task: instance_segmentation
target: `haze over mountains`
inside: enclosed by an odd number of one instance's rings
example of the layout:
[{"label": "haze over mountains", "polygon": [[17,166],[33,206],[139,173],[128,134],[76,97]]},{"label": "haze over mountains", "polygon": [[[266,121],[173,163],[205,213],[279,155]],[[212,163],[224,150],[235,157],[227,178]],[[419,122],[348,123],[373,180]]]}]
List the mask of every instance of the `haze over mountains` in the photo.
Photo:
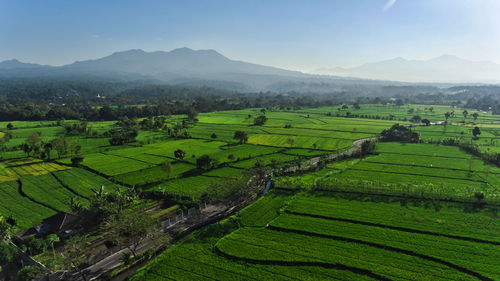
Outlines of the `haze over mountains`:
[{"label": "haze over mountains", "polygon": [[482,62],[469,61],[452,55],[444,55],[428,60],[408,60],[400,57],[388,60],[364,64],[360,66],[349,68],[322,68],[311,72],[316,74],[363,78],[368,79],[390,80],[394,81],[417,82],[464,83],[498,83],[500,80],[500,65],[495,63],[486,61]]},{"label": "haze over mountains", "polygon": [[4,61],[0,63],[0,77],[97,77],[107,79],[152,79],[176,84],[215,85],[237,88],[241,90],[260,90],[270,84],[285,80],[293,80],[297,78],[306,78],[312,76],[303,73],[238,61],[232,60],[213,50],[194,50],[187,48],[180,48],[167,52],[162,51],[148,52],[141,50],[131,50],[116,52],[100,59],[80,61],[67,65],[57,67],[25,63],[15,60]]},{"label": "haze over mountains", "polygon": [[[271,91],[275,90],[286,91],[323,91],[342,90],[342,87],[356,84],[371,85],[402,85],[406,83],[391,82],[387,81],[467,83],[481,82],[492,83],[500,81],[500,65],[489,62],[473,62],[447,55],[426,61],[408,60],[401,58],[366,64],[353,68],[320,69],[311,74],[244,62],[232,60],[213,50],[194,50],[187,48],[180,48],[167,52],[163,51],[147,52],[140,50],[132,50],[117,52],[105,57],[93,60],[80,61],[64,66],[52,66],[24,63],[17,60],[0,61],[0,77],[7,78],[11,77],[88,78],[123,81],[136,80],[150,80],[179,85],[207,86],[242,91]],[[386,81],[364,80],[352,78],[374,79]]]}]

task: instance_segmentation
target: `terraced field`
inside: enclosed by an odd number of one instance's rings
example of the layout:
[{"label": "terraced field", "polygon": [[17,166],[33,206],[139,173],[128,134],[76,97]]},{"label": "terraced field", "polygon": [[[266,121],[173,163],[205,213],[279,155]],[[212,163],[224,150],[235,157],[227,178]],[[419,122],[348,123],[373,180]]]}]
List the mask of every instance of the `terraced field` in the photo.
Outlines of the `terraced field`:
[{"label": "terraced field", "polygon": [[78,168],[73,168],[71,169],[62,171],[54,172],[53,174],[60,183],[62,185],[68,189],[71,189],[81,197],[88,198],[94,194],[93,190],[98,191],[103,185],[106,192],[114,192],[117,185],[104,178],[99,176],[84,169]]},{"label": "terraced field", "polygon": [[53,215],[56,214],[56,211],[32,201],[28,197],[24,196],[19,193],[19,183],[15,181],[6,182],[0,183],[0,213],[6,217],[11,217],[16,221],[17,225],[16,229],[21,230],[40,223],[44,219]]},{"label": "terraced field", "polygon": [[37,159],[28,158],[21,160],[11,160],[0,162],[0,182],[11,181],[19,179],[24,176],[31,175],[42,175],[57,171],[69,169],[69,167],[61,165],[54,163],[44,163]]},{"label": "terraced field", "polygon": [[319,195],[276,193],[272,192],[244,210],[234,218],[196,232],[180,244],[165,252],[153,263],[138,271],[130,280],[212,279],[265,280],[437,280],[497,280],[500,276],[500,268],[497,263],[500,253],[500,243],[496,234],[500,229],[498,220],[482,212],[475,213],[465,212],[454,205],[444,205],[439,208],[426,208],[426,201],[416,201],[403,206],[398,202],[385,202],[381,200],[363,201],[346,198]]},{"label": "terraced field", "polygon": [[21,184],[20,191],[22,191],[22,195],[26,196],[30,199],[42,205],[57,211],[63,211],[71,209],[69,203],[72,197],[84,205],[88,203],[86,199],[80,196],[76,191],[67,188],[60,184],[58,180],[51,174],[41,176],[26,176],[21,179]]},{"label": "terraced field", "polygon": [[170,170],[166,171],[164,167],[160,166],[155,166],[151,168],[148,168],[120,174],[113,177],[118,182],[130,185],[142,185],[151,183],[155,183],[182,176],[182,174],[191,170],[195,169],[195,165],[182,162],[178,162],[170,165]]},{"label": "terraced field", "polygon": [[[377,117],[386,119],[392,116],[394,121],[403,121],[410,120],[414,115],[418,115],[431,121],[431,122],[444,121],[446,112],[455,113],[447,120],[453,122],[463,122],[464,120],[467,122],[493,122],[498,121],[500,117],[491,114],[491,112],[485,112],[472,110],[468,109],[468,117],[464,119],[463,113],[463,109],[451,106],[435,105],[423,105],[409,104],[401,106],[397,106],[392,104],[387,105],[377,104],[365,104],[360,105],[360,109],[356,109],[352,106],[348,106],[348,109],[343,109],[339,106],[328,107],[310,108],[299,110],[299,112],[313,114],[320,114],[324,115],[330,113],[334,116],[338,114],[341,116],[346,116],[348,111],[352,115],[363,115],[372,118],[377,118]],[[475,112],[479,114],[478,118],[475,121],[471,115]]]},{"label": "terraced field", "polygon": [[454,146],[426,144],[378,143],[376,150],[376,155],[369,156],[360,160],[329,164],[324,170],[302,176],[293,176],[279,179],[277,185],[282,186],[293,186],[302,188],[313,187],[329,189],[330,188],[355,191],[380,192],[388,194],[418,194],[427,196],[431,198],[442,198],[471,199],[476,192],[481,192],[488,198],[495,201],[499,199],[498,187],[500,183],[500,168],[486,163],[482,160],[465,152]]},{"label": "terraced field", "polygon": [[220,179],[217,177],[212,177],[200,175],[198,176],[188,177],[167,181],[156,186],[148,188],[147,190],[160,191],[169,194],[198,199],[205,193],[207,188],[212,184],[218,181]]},{"label": "terraced field", "polygon": [[[447,140],[452,140],[464,143],[472,143],[478,145],[483,152],[493,152],[500,153],[500,124],[447,124],[449,125],[429,126],[425,126],[415,127],[415,131],[419,133],[424,141],[430,141],[435,143]],[[472,130],[476,126],[480,128],[481,134],[476,138],[473,137]]]}]

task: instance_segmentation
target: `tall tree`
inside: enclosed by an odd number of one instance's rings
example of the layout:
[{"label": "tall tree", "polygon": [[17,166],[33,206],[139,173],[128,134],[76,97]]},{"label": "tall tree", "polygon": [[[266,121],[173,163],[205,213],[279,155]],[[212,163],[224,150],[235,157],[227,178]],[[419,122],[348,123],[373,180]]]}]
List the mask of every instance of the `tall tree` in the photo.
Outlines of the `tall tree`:
[{"label": "tall tree", "polygon": [[472,115],[472,116],[474,120],[474,123],[476,121],[479,116],[480,115],[476,112],[475,111]]},{"label": "tall tree", "polygon": [[138,248],[151,234],[156,224],[156,222],[149,214],[140,211],[136,212],[116,214],[118,215],[109,217],[104,226],[104,231],[111,234],[111,235],[118,244],[129,249],[135,258],[137,257],[137,252]]},{"label": "tall tree", "polygon": [[234,136],[233,138],[240,141],[239,142],[240,144],[245,143],[248,141],[248,136],[246,132],[244,131],[235,131]]},{"label": "tall tree", "polygon": [[89,280],[84,270],[85,265],[88,263],[87,250],[87,243],[90,239],[84,235],[77,235],[72,237],[65,241],[64,248],[61,253],[62,259],[63,264],[68,271],[75,272],[79,273],[80,277],[85,281]]},{"label": "tall tree", "polygon": [[446,121],[447,122],[449,118],[450,118],[452,114],[449,112],[448,112],[444,113],[444,114]]},{"label": "tall tree", "polygon": [[174,154],[175,158],[179,159],[183,159],[185,157],[186,153],[186,152],[181,149],[178,149],[174,151]]},{"label": "tall tree", "polygon": [[477,136],[481,134],[480,129],[480,128],[476,126],[476,127],[473,128],[472,133],[475,138],[477,138]]}]

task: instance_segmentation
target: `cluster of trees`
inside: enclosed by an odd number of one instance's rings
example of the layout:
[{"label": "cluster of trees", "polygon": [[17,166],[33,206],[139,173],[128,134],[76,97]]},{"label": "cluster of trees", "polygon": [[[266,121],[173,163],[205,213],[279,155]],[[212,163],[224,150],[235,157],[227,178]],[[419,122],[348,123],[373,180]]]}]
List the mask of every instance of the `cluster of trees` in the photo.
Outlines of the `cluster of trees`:
[{"label": "cluster of trees", "polygon": [[[168,129],[168,126],[166,126],[166,117],[161,116],[157,116],[153,117],[150,116],[150,117],[143,119],[139,124],[142,130],[151,130]],[[131,120],[125,117],[121,120]],[[125,121],[120,121],[123,122]]]},{"label": "cluster of trees", "polygon": [[[85,120],[81,120],[79,121],[74,123],[68,124],[64,124],[65,132],[65,134],[69,136],[74,135],[91,135],[91,129],[87,127],[89,126]],[[58,125],[62,125],[61,120],[60,122],[59,120]]]},{"label": "cluster of trees", "polygon": [[51,157],[52,151],[57,151],[57,157],[60,158],[68,155],[74,156],[79,154],[82,147],[78,144],[72,139],[67,139],[63,136],[54,139],[46,142],[42,141],[41,134],[40,132],[34,132],[27,138],[26,143],[21,145],[22,150],[26,153],[27,156],[32,156],[41,158],[50,161]]},{"label": "cluster of trees", "polygon": [[403,125],[398,124],[394,124],[391,128],[383,130],[381,134],[381,140],[384,141],[390,141],[413,142],[419,142],[419,134],[410,130],[412,129],[408,127]]},{"label": "cluster of trees", "polygon": [[267,119],[268,118],[264,115],[261,115],[257,117],[254,120],[254,125],[258,126],[263,125],[266,123]]},{"label": "cluster of trees", "polygon": [[242,131],[238,130],[240,131],[235,131],[234,136],[233,138],[239,141],[240,144],[246,143],[248,140],[248,134],[244,131]]},{"label": "cluster of trees", "polygon": [[139,132],[137,128],[123,128],[123,127],[119,129],[113,129],[107,132],[106,134],[112,138],[109,139],[109,143],[114,146],[122,145],[126,143],[130,143],[135,142],[136,138],[137,137]]}]

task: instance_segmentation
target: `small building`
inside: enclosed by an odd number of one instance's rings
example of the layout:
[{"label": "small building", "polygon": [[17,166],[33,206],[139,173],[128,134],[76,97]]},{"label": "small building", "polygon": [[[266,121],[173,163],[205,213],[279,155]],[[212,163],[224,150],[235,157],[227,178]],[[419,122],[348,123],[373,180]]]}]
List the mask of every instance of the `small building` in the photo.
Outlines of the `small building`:
[{"label": "small building", "polygon": [[43,220],[41,224],[30,228],[17,234],[17,238],[23,240],[30,237],[38,235],[43,235],[56,234],[61,237],[66,237],[77,231],[82,227],[81,222],[83,221],[82,217],[83,216],[68,212],[60,212],[56,214]]}]

